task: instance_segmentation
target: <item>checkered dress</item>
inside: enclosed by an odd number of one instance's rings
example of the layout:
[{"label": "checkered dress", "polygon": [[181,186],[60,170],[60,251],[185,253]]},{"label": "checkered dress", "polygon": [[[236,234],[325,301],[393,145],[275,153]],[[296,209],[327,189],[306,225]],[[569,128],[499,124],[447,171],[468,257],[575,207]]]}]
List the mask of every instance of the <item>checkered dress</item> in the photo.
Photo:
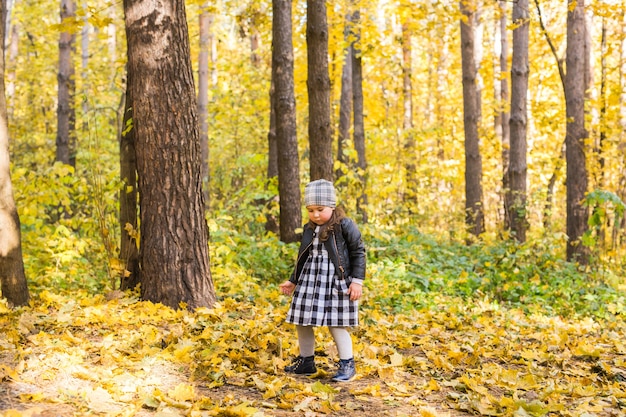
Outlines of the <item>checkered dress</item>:
[{"label": "checkered dress", "polygon": [[358,325],[358,301],[350,301],[348,294],[348,285],[335,274],[335,268],[325,248],[324,243],[320,241],[318,235],[319,227],[316,227],[308,258],[297,283],[286,321],[300,326],[327,326],[350,327]]}]

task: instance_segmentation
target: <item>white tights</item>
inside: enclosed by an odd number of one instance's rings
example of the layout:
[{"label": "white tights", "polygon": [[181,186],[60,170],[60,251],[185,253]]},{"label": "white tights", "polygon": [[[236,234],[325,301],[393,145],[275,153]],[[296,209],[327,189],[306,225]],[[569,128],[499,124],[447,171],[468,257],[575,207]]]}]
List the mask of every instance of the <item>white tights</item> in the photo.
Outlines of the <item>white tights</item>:
[{"label": "white tights", "polygon": [[[332,327],[328,326],[329,330],[336,344],[340,360],[341,359],[349,359],[353,358],[353,354],[352,339],[346,327]],[[298,339],[300,352],[300,356],[305,357],[313,356],[315,348],[315,339],[313,326],[302,326],[296,325]]]}]

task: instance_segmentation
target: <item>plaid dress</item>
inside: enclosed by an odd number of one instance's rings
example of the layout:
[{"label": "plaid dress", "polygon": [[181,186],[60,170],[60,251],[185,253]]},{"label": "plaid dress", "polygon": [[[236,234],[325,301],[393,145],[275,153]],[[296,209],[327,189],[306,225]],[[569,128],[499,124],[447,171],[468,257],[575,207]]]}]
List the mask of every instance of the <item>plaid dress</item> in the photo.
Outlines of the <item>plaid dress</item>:
[{"label": "plaid dress", "polygon": [[330,258],[327,251],[318,236],[319,227],[316,227],[312,244],[306,263],[298,280],[287,316],[286,322],[304,326],[327,326],[350,327],[358,325],[358,301],[351,301],[347,295],[348,287],[347,283],[335,274],[335,267]]}]

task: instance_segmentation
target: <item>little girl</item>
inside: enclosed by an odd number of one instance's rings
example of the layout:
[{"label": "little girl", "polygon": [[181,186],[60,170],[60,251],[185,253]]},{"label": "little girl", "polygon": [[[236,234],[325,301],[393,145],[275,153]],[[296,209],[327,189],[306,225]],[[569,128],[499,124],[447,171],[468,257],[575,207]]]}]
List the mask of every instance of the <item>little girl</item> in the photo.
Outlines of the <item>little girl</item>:
[{"label": "little girl", "polygon": [[288,313],[286,321],[296,325],[300,354],[291,365],[285,368],[286,372],[309,375],[316,372],[314,357],[315,343],[314,326],[328,326],[337,347],[340,360],[338,371],[332,381],[350,381],[356,374],[351,335],[346,328],[358,326],[358,301],[362,294],[362,285],[365,277],[366,261],[365,248],[358,228],[354,221],[346,217],[342,209],[336,207],[336,193],[331,181],[321,179],[309,183],[305,188],[304,199],[310,221],[304,227],[302,239],[295,268],[289,280],[279,286],[281,292],[286,295],[294,294]]}]

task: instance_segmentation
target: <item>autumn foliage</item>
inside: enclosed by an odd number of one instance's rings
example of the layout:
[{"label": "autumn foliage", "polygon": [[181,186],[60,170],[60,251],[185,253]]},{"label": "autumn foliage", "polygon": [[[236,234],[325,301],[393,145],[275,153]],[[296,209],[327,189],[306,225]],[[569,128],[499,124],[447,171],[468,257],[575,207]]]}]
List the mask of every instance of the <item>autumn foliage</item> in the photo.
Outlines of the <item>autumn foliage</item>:
[{"label": "autumn foliage", "polygon": [[[263,1],[229,2],[186,1],[193,62],[198,51],[198,14],[210,13],[217,55],[209,64],[213,82],[209,87],[207,222],[209,226],[210,267],[218,300],[214,309],[174,309],[140,300],[137,291],[119,291],[119,282],[127,273],[120,251],[119,195],[127,191],[119,175],[119,136],[126,128],[120,103],[126,89],[122,6],[99,0],[77,11],[77,18],[58,22],[58,2],[14,1],[6,74],[12,178],[20,218],[30,305],[13,309],[0,300],[0,414],[4,417],[57,415],[146,416],[419,416],[614,417],[626,413],[626,290],[624,256],[624,140],[619,111],[624,106],[620,51],[624,4],[597,1],[589,7],[612,42],[604,46],[600,31],[592,33],[596,68],[605,67],[603,90],[600,77],[595,78],[589,105],[589,190],[583,202],[590,212],[589,229],[580,243],[590,249],[591,263],[583,267],[565,261],[564,99],[558,66],[545,39],[547,30],[556,45],[565,45],[566,10],[563,2],[539,2],[546,27],[539,26],[538,12],[531,8],[529,27],[529,84],[528,235],[525,243],[512,241],[503,227],[502,144],[494,127],[495,112],[507,107],[492,94],[503,75],[497,69],[491,26],[483,29],[485,51],[478,74],[484,83],[480,133],[486,232],[468,245],[464,219],[463,121],[458,2],[360,2],[368,171],[353,168],[358,156],[347,140],[345,158],[332,168],[344,174],[336,181],[340,202],[351,216],[357,214],[357,199],[366,184],[368,224],[361,225],[369,259],[360,327],[354,333],[358,379],[346,385],[329,382],[338,357],[324,328],[317,333],[320,371],[311,378],[287,376],[282,369],[298,351],[293,327],[283,323],[289,300],[276,290],[291,271],[298,244],[285,244],[265,228],[268,220],[279,218],[276,179],[267,179],[271,44],[270,3]],[[76,167],[54,162],[55,125],[56,43],[62,30],[87,36],[86,54],[75,54],[78,120]],[[304,0],[294,2],[294,46],[298,149],[304,184],[308,169]],[[345,36],[343,31],[348,1],[328,2],[331,124],[337,126]],[[402,127],[401,27],[412,44],[414,119],[412,128]],[[485,3],[481,22],[496,24],[499,9]],[[125,227],[133,239],[142,239],[130,224]],[[410,153],[403,147],[409,137],[413,140]]]}]

